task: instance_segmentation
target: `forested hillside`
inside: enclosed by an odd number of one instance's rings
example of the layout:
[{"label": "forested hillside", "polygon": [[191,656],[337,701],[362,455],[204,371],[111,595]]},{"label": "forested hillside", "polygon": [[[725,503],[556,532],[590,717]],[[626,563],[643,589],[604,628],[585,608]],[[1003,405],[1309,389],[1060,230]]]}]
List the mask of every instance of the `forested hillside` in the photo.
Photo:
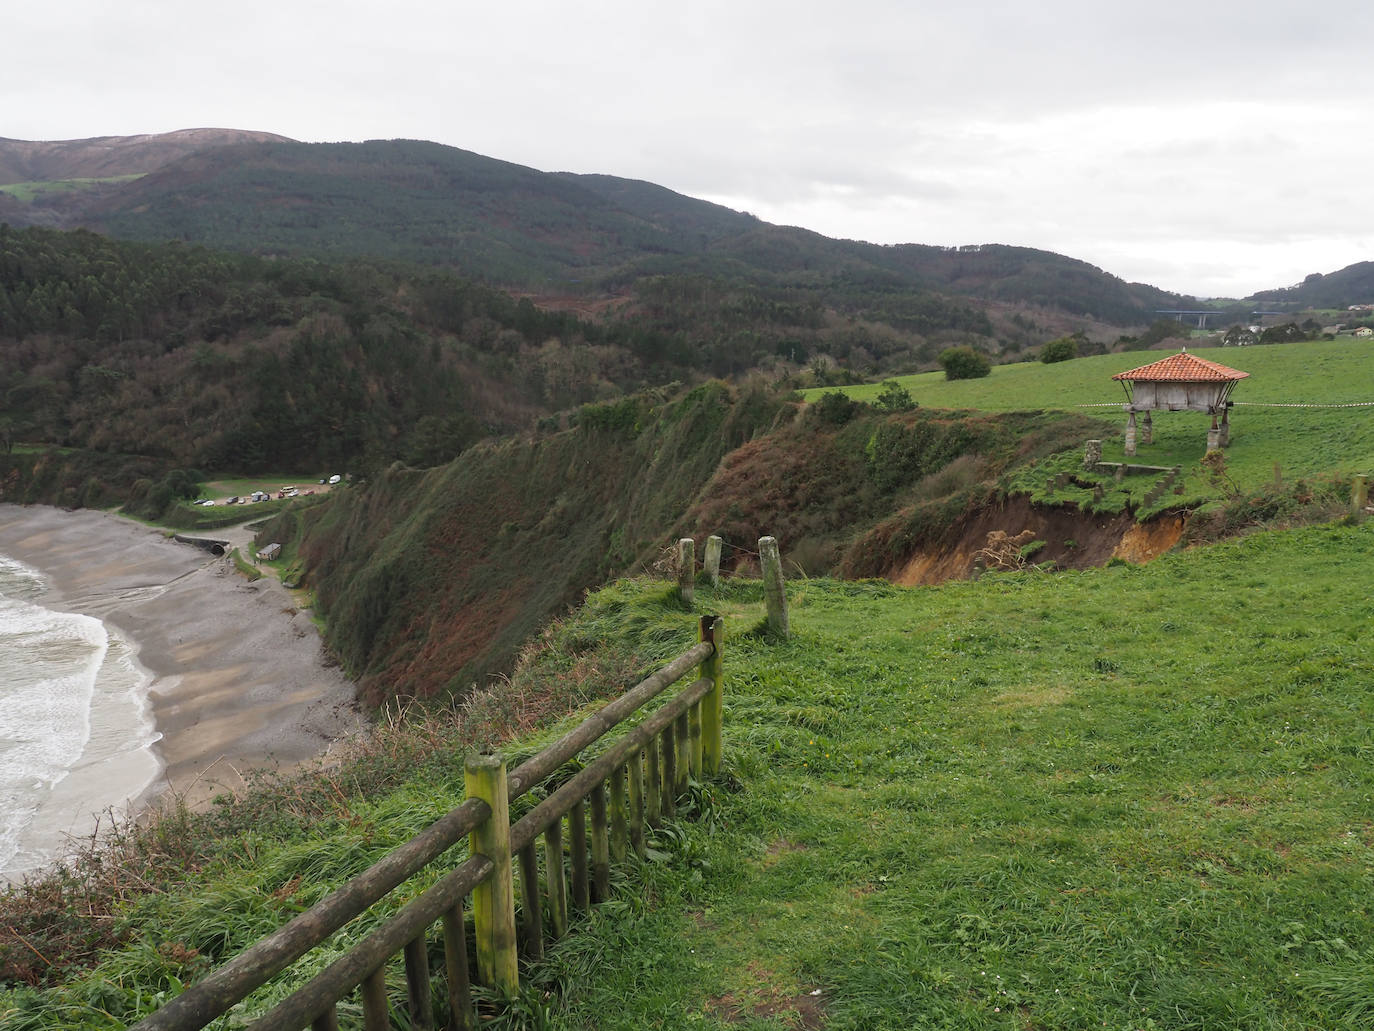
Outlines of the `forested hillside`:
[{"label": "forested hillside", "polygon": [[[57,446],[111,456],[143,456],[161,467],[252,473],[275,469],[376,471],[396,459],[420,467],[448,461],[484,435],[559,423],[558,413],[657,384],[760,372],[781,385],[813,365],[820,373],[841,365],[846,377],[919,368],[932,362],[942,340],[990,331],[987,316],[972,306],[853,280],[832,294],[695,277],[654,277],[641,280],[625,306],[589,321],[433,268],[375,261],[326,264],[310,259],[269,259],[184,245],[122,243],[88,232],[0,227],[0,448]],[[876,323],[841,308],[846,296],[887,319]],[[130,480],[105,461],[100,475]]]},{"label": "forested hillside", "polygon": [[590,325],[437,270],[366,263],[339,265],[215,253],[191,246],[122,244],[88,232],[16,231],[0,224],[0,439],[6,451],[16,444],[53,445],[116,454],[147,455],[169,465],[250,472],[270,468],[379,467],[397,458],[420,466],[445,461],[485,434],[526,427],[539,416],[665,380],[692,376],[698,368],[690,349],[662,334]]},{"label": "forested hillside", "polygon": [[1278,305],[1288,310],[1331,308],[1344,308],[1350,305],[1374,303],[1374,262],[1367,261],[1353,264],[1330,274],[1315,273],[1308,276],[1299,284],[1286,288],[1263,291],[1254,295],[1254,300],[1271,306]]},{"label": "forested hillside", "polygon": [[122,237],[152,242],[173,239],[260,254],[394,258],[444,266],[492,283],[531,289],[549,296],[623,296],[645,277],[701,277],[733,286],[796,292],[848,316],[902,329],[906,310],[922,309],[925,329],[991,333],[963,318],[945,319],[939,309],[994,302],[1054,311],[1123,327],[1147,324],[1158,307],[1180,307],[1184,299],[1144,285],[1129,284],[1081,261],[1027,248],[1000,246],[949,248],[909,245],[886,247],[779,226],[648,183],[605,175],[547,173],[439,144],[403,140],[316,144],[267,139],[186,153],[136,181],[65,199],[59,209],[8,202],[0,216],[16,223],[81,224]]}]

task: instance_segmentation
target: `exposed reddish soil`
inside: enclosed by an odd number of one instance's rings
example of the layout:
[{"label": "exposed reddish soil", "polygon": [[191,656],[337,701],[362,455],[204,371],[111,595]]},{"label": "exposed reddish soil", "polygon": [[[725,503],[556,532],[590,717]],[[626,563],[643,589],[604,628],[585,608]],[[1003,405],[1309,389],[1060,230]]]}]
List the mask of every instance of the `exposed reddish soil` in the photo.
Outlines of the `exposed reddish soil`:
[{"label": "exposed reddish soil", "polygon": [[969,579],[973,574],[977,554],[987,546],[989,534],[999,530],[1013,537],[1029,529],[1034,539],[1045,543],[1029,560],[1035,563],[1054,561],[1061,568],[1079,569],[1102,565],[1114,557],[1137,564],[1147,562],[1174,547],[1182,536],[1184,520],[1180,514],[1166,514],[1146,524],[1138,524],[1130,513],[1108,516],[1086,514],[1075,508],[1050,508],[1034,506],[1024,498],[1013,498],[1000,505],[988,507],[965,521],[933,547],[923,548],[887,574],[887,578],[901,585],[933,584],[952,579]]}]

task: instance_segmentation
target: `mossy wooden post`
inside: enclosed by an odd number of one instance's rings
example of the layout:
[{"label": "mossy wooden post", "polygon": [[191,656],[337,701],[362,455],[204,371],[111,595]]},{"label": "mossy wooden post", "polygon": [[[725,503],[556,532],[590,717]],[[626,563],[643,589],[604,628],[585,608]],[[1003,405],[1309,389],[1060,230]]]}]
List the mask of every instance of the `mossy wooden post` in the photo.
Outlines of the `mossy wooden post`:
[{"label": "mossy wooden post", "polygon": [[609,867],[610,863],[606,794],[604,784],[598,784],[592,788],[590,796],[592,870],[591,902],[603,902],[609,897],[610,887]]},{"label": "mossy wooden post", "polygon": [[412,1026],[418,1029],[428,1029],[434,1026],[429,962],[425,934],[421,935],[405,945],[404,959],[407,987],[408,1011],[412,1021]]},{"label": "mossy wooden post", "polygon": [[389,1026],[389,1008],[384,965],[368,974],[361,984],[362,1005],[365,1031],[382,1031]]},{"label": "mossy wooden post", "polygon": [[790,632],[786,595],[779,550],[775,537],[766,536],[759,539],[759,551],[761,563],[767,612],[767,620],[770,631],[786,640]]},{"label": "mossy wooden post", "polygon": [[643,749],[637,754],[631,756],[628,762],[628,805],[630,846],[641,859],[646,856],[644,827],[645,805]]},{"label": "mossy wooden post", "polygon": [[474,1031],[476,1024],[470,991],[464,915],[461,902],[444,913],[442,920],[446,976],[452,1031]]},{"label": "mossy wooden post", "polygon": [[589,908],[590,903],[589,876],[589,860],[586,825],[585,806],[582,801],[577,801],[572,807],[568,815],[569,829],[569,848],[571,855],[572,877],[572,903],[579,911],[586,912]]},{"label": "mossy wooden post", "polygon": [[484,800],[491,809],[490,817],[471,832],[469,852],[486,856],[493,864],[493,871],[472,893],[478,972],[484,984],[512,997],[518,990],[518,970],[512,860],[509,837],[509,816],[506,767],[501,755],[487,753],[469,756],[465,768],[466,795]]},{"label": "mossy wooden post", "polygon": [[720,616],[702,616],[699,626],[699,640],[711,642],[715,649],[711,657],[702,662],[699,671],[699,677],[713,681],[713,688],[701,701],[701,720],[702,770],[705,776],[714,776],[720,772],[723,753],[723,662],[724,622]]},{"label": "mossy wooden post", "polygon": [[545,877],[547,887],[550,930],[555,939],[562,938],[568,931],[568,890],[563,855],[562,819],[553,822],[545,832],[544,843]]},{"label": "mossy wooden post", "polygon": [[519,866],[521,882],[521,895],[523,914],[523,927],[526,957],[534,962],[543,959],[543,921],[538,862],[538,849],[534,840],[519,851]]},{"label": "mossy wooden post", "polygon": [[678,573],[679,591],[682,602],[690,606],[694,600],[695,566],[695,547],[693,538],[681,538],[678,543]]},{"label": "mossy wooden post", "polygon": [[628,853],[628,814],[626,796],[626,771],[624,767],[619,767],[610,775],[610,846],[611,858],[618,863],[624,863]]},{"label": "mossy wooden post", "polygon": [[1351,511],[1354,516],[1363,517],[1364,510],[1368,503],[1368,488],[1366,475],[1359,474],[1354,476],[1352,486],[1352,506]]},{"label": "mossy wooden post", "polygon": [[646,763],[645,778],[645,796],[646,818],[650,827],[656,828],[661,825],[663,812],[661,798],[662,776],[660,762],[659,741],[655,739],[649,742],[644,751]]},{"label": "mossy wooden post", "polygon": [[691,746],[690,723],[688,714],[684,712],[677,716],[673,723],[676,754],[675,778],[673,784],[674,797],[682,797],[686,795],[691,772]]},{"label": "mossy wooden post", "polygon": [[719,585],[719,573],[723,544],[722,538],[717,535],[712,535],[707,538],[704,555],[704,570],[712,586],[715,587]]},{"label": "mossy wooden post", "polygon": [[662,770],[660,799],[664,816],[670,819],[676,816],[677,761],[675,725],[670,723],[659,736],[662,756]]},{"label": "mossy wooden post", "polygon": [[700,700],[687,709],[689,746],[688,750],[690,769],[692,776],[700,780],[702,776],[703,744],[702,721],[702,704]]}]

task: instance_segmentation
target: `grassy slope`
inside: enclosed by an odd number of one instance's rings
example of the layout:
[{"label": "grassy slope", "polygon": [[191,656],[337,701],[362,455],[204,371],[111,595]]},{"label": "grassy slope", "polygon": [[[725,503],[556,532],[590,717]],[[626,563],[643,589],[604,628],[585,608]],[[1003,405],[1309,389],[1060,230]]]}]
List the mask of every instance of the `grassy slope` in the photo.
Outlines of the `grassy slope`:
[{"label": "grassy slope", "polygon": [[[1144,568],[1117,567],[1052,577],[1019,574],[922,590],[817,581],[793,587],[793,641],[779,646],[746,636],[730,645],[727,745],[737,784],[716,792],[717,836],[695,843],[702,880],[677,861],[653,874],[653,903],[598,937],[571,943],[556,962],[578,977],[562,1027],[726,1026],[728,1015],[823,1006],[826,1027],[1245,1028],[1368,1027],[1374,1011],[1374,918],[1368,892],[1374,857],[1369,819],[1374,605],[1357,585],[1374,577],[1374,526],[1320,528],[1250,538],[1164,559]],[[593,597],[581,618],[613,629],[624,613],[655,604],[654,588],[632,584]],[[748,589],[733,589],[716,602],[739,628],[758,614]]]},{"label": "grassy slope", "polygon": [[[703,822],[670,825],[653,859],[536,973],[526,1007],[544,1007],[552,1028],[788,1027],[808,1013],[829,1028],[1367,1028],[1374,1013],[1374,919],[1368,888],[1374,867],[1368,800],[1374,789],[1373,601],[1350,586],[1374,579],[1374,523],[1254,536],[1136,566],[1059,575],[1009,574],[922,590],[820,580],[791,585],[793,640],[774,644],[751,632],[763,609],[755,582],[698,591],[698,609],[724,612],[733,633],[727,652],[727,779],[710,787]],[[395,791],[367,790],[296,826],[290,795],[251,831],[227,836],[198,883],[139,893],[122,909],[136,940],[88,978],[46,998],[0,994],[0,1028],[111,1027],[192,972],[186,946],[223,956],[249,941],[460,799],[456,743],[432,740],[423,772]],[[552,634],[529,669],[586,685],[677,652],[690,641],[691,617],[665,599],[662,584],[632,580],[605,588]],[[394,971],[393,999],[402,1006],[403,979]],[[346,771],[329,784],[350,790]]]},{"label": "grassy slope", "polygon": [[103,178],[79,178],[60,180],[25,182],[0,185],[0,193],[6,193],[27,204],[32,203],[37,197],[47,194],[78,191],[106,185],[113,185],[132,181],[140,178],[143,173],[137,173]]},{"label": "grassy slope", "polygon": [[[1273,481],[1275,463],[1284,477],[1338,475],[1374,469],[1374,407],[1312,408],[1248,407],[1253,404],[1374,402],[1374,348],[1362,341],[1341,340],[1246,348],[1195,348],[1192,353],[1250,373],[1233,393],[1232,442],[1226,453],[1229,473],[1241,490],[1254,490]],[[1125,401],[1121,388],[1110,376],[1157,360],[1162,355],[1146,352],[1087,357],[1056,364],[1029,363],[994,367],[986,379],[947,382],[939,372],[898,379],[922,406],[1000,411],[1039,407],[1072,409],[1104,421],[1104,461],[1122,461],[1124,417],[1118,407],[1075,407]],[[1188,493],[1174,502],[1199,503],[1217,495],[1196,473],[1205,449],[1208,418],[1202,413],[1155,413],[1155,445],[1139,447],[1135,462],[1163,466],[1182,465]],[[872,400],[882,388],[876,384],[844,388],[855,399]],[[1141,479],[1134,484],[1142,494],[1153,482]],[[1044,478],[1038,474],[1023,485],[1032,488]],[[1068,456],[1063,468],[1074,469],[1076,456]],[[814,390],[803,395],[812,400],[825,391]],[[1051,499],[1040,489],[1036,500]]]}]

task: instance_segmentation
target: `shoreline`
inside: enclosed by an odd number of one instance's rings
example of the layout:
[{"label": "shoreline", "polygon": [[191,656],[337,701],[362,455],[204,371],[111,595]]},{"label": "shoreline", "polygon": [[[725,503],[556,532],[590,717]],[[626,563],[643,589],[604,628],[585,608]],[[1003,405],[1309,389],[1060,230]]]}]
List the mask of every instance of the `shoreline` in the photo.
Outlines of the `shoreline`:
[{"label": "shoreline", "polygon": [[[97,617],[125,639],[147,676],[146,706],[156,730],[149,751],[159,767],[151,782],[134,761],[115,765],[93,777],[85,754],[57,789],[72,780],[64,806],[75,814],[51,845],[49,863],[66,854],[69,841],[91,837],[102,815],[112,808],[132,816],[169,797],[194,809],[205,807],[215,795],[240,791],[253,771],[286,771],[319,756],[366,724],[356,702],[356,686],[337,669],[326,666],[319,635],[307,612],[297,611],[289,593],[270,575],[250,584],[233,570],[231,561],[173,541],[160,531],[106,512],[0,504],[0,551],[42,572],[50,587],[37,601],[47,608]],[[133,794],[131,777],[142,786]]]}]

